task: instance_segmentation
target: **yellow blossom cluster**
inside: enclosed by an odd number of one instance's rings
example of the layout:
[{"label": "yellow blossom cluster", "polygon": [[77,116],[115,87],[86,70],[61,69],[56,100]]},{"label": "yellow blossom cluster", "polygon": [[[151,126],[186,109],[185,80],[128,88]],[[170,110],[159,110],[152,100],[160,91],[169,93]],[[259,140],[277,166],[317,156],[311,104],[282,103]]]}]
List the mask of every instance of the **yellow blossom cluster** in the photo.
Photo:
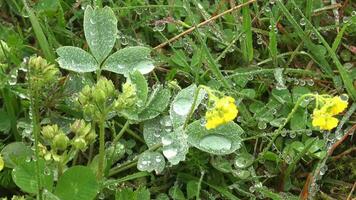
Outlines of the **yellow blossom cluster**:
[{"label": "yellow blossom cluster", "polygon": [[229,122],[233,120],[237,116],[238,112],[237,108],[235,104],[235,100],[234,98],[229,96],[226,96],[219,99],[216,99],[214,103],[214,107],[213,107],[207,111],[205,116],[206,120],[206,122],[205,126],[208,130],[211,129],[215,128],[221,125]]},{"label": "yellow blossom cluster", "polygon": [[313,117],[312,124],[313,126],[318,128],[322,130],[331,130],[337,126],[339,121],[336,117],[333,117],[336,115],[342,112],[347,108],[348,103],[345,99],[344,101],[340,96],[330,97],[322,97],[318,96],[317,101],[321,101],[322,105],[320,108],[315,108],[313,112],[312,119]]}]

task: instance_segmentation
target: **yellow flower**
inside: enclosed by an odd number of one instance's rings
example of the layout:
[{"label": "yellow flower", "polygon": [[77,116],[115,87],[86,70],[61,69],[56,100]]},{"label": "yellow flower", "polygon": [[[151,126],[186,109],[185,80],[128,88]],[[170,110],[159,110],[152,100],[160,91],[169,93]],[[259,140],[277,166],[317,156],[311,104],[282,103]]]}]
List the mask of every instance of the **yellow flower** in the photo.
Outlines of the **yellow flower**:
[{"label": "yellow flower", "polygon": [[4,161],[1,155],[0,156],[0,170],[1,172],[4,167]]},{"label": "yellow flower", "polygon": [[205,117],[207,121],[205,125],[205,126],[208,130],[211,129],[215,128],[221,125],[229,122],[233,120],[234,120],[238,113],[237,107],[236,107],[235,103],[235,99],[229,96],[226,96],[222,98],[217,100],[216,99],[215,105],[212,109],[208,110]]},{"label": "yellow flower", "polygon": [[338,96],[336,96],[331,99],[331,107],[329,109],[331,115],[336,115],[342,112],[347,108],[348,104],[348,102],[343,100]]},{"label": "yellow flower", "polygon": [[337,126],[338,124],[338,119],[332,116],[330,113],[326,112],[325,113],[325,109],[321,109],[319,110],[315,109],[313,113],[313,117],[312,124],[314,127],[318,127],[322,130],[331,130]]}]

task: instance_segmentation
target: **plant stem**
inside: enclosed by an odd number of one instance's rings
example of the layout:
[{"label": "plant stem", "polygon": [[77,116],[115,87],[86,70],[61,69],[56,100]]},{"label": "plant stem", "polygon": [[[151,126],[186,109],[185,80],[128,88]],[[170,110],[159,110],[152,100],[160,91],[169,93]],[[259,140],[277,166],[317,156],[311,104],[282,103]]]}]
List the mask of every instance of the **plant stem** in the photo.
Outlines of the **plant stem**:
[{"label": "plant stem", "polygon": [[97,175],[97,179],[102,179],[103,177],[104,167],[105,149],[105,126],[104,128],[105,122],[105,117],[104,117],[99,121],[98,126],[99,124],[99,159]]},{"label": "plant stem", "polygon": [[37,199],[42,200],[42,192],[41,194],[42,187],[40,175],[39,156],[39,150],[38,146],[39,142],[39,134],[40,130],[39,119],[39,115],[37,103],[37,98],[36,100],[37,95],[37,91],[32,89],[32,84],[30,84],[31,98],[31,105],[30,103],[32,118],[32,123],[34,138],[35,152],[36,162],[35,160],[36,167],[36,171],[37,187],[38,191],[37,192]]},{"label": "plant stem", "polygon": [[270,141],[260,154],[259,157],[253,162],[256,162],[260,160],[264,157],[264,155],[272,146],[274,142],[281,133],[281,130],[286,126],[289,121],[293,116],[297,110],[302,100],[303,100],[307,97],[312,96],[316,96],[313,94],[306,94],[299,97],[299,98],[296,103],[292,110],[288,115],[286,119],[282,125],[276,130],[271,140]]}]

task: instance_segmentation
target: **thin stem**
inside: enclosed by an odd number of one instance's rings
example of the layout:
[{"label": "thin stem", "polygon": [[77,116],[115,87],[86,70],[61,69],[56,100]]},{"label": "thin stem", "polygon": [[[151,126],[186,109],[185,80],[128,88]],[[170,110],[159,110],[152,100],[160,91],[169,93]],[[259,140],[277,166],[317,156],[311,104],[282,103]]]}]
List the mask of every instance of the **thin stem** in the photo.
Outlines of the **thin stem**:
[{"label": "thin stem", "polygon": [[281,133],[281,130],[286,126],[289,121],[293,116],[297,110],[300,104],[306,97],[315,96],[314,94],[306,94],[299,97],[299,98],[296,103],[292,110],[288,115],[286,119],[282,125],[276,130],[271,140],[270,141],[260,154],[260,156],[254,161],[256,162],[260,160],[264,157],[264,155],[272,146],[274,142]]},{"label": "thin stem", "polygon": [[105,126],[104,128],[105,122],[105,117],[101,119],[98,124],[99,126],[99,159],[98,168],[97,177],[98,179],[102,179],[103,177],[104,167],[105,149]]},{"label": "thin stem", "polygon": [[186,127],[189,121],[193,114],[196,104],[199,94],[201,88],[202,90],[203,86],[198,86],[198,89],[197,87],[195,94],[194,92],[193,102],[188,114],[188,115],[184,123],[183,130]]},{"label": "thin stem", "polygon": [[31,97],[30,98],[31,103],[30,108],[31,106],[32,122],[34,138],[35,152],[36,162],[35,160],[36,169],[37,189],[38,189],[37,194],[37,198],[38,200],[42,200],[42,194],[41,189],[42,191],[42,185],[41,181],[40,174],[39,157],[40,159],[39,152],[39,146],[38,148],[39,142],[39,134],[40,130],[39,119],[39,115],[37,101],[37,90],[35,90],[32,88],[32,84],[30,84]]},{"label": "thin stem", "polygon": [[207,20],[204,21],[179,34],[159,45],[153,48],[154,49],[156,50],[161,48],[174,41],[185,35],[190,33],[195,30],[195,29],[210,23],[210,22],[215,20],[219,18],[240,8],[248,5],[258,0],[251,0],[247,2],[236,6],[219,14],[212,17]]}]

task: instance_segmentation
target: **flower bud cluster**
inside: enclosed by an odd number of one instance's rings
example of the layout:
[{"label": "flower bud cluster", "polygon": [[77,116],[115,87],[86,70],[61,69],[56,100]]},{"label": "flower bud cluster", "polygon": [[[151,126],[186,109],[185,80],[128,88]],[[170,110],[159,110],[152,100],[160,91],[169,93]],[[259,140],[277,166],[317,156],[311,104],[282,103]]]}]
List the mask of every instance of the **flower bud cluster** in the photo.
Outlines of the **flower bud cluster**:
[{"label": "flower bud cluster", "polygon": [[92,127],[90,123],[85,123],[85,121],[83,120],[76,120],[71,126],[71,133],[72,131],[75,135],[76,136],[72,139],[72,143],[73,147],[77,149],[82,151],[86,150],[87,147],[95,141],[96,137],[97,136],[95,131]]},{"label": "flower bud cluster", "polygon": [[84,115],[90,118],[98,121],[99,120],[103,117],[103,112],[112,104],[114,100],[117,96],[117,92],[112,82],[112,81],[106,79],[106,78],[103,77],[98,80],[97,84],[91,87],[87,85],[83,89],[80,93],[79,96],[78,100],[80,104],[83,108]]},{"label": "flower bud cluster", "polygon": [[57,79],[59,78],[60,72],[58,68],[56,68],[54,64],[49,64],[46,59],[43,58],[39,56],[37,57],[32,57],[30,58],[28,63],[29,71],[29,75],[28,80],[30,84],[37,88],[46,87]]}]

